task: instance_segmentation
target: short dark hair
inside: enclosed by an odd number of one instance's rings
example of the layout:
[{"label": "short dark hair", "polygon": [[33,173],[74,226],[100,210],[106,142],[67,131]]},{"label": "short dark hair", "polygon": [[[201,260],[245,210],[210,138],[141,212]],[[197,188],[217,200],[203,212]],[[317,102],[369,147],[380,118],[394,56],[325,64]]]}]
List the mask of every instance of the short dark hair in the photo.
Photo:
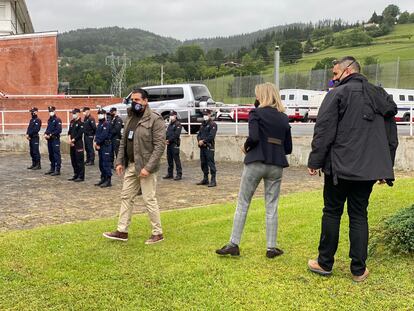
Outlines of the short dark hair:
[{"label": "short dark hair", "polygon": [[334,60],[333,63],[333,65],[340,65],[345,68],[348,67],[352,68],[357,72],[359,73],[361,71],[361,67],[359,63],[354,56],[346,56],[338,60]]},{"label": "short dark hair", "polygon": [[141,88],[134,88],[131,93],[131,95],[134,94],[138,93],[141,94],[142,99],[148,99],[148,92],[145,90]]}]

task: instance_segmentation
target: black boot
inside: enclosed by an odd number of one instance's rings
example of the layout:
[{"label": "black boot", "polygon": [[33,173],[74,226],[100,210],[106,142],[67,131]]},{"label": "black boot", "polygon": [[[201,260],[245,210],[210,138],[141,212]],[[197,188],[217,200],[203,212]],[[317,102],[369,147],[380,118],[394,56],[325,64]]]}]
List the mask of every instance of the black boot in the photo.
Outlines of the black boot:
[{"label": "black boot", "polygon": [[182,179],[182,175],[175,175],[177,176],[173,179],[176,181],[181,180]]},{"label": "black boot", "polygon": [[173,175],[169,174],[168,174],[165,176],[161,178],[166,179],[172,179],[173,177]]},{"label": "black boot", "polygon": [[210,187],[216,187],[216,177],[215,175],[211,177],[211,180],[209,185],[207,186]]},{"label": "black boot", "polygon": [[105,182],[106,178],[105,177],[101,177],[100,181],[97,183],[93,185],[98,186],[99,186],[103,184]]},{"label": "black boot", "polygon": [[56,171],[50,174],[52,176],[56,176],[61,175],[60,171]]},{"label": "black boot", "polygon": [[51,169],[44,174],[46,175],[51,175],[51,174],[55,172],[53,171],[55,170]]},{"label": "black boot", "polygon": [[78,176],[73,176],[73,177],[68,179],[68,181],[73,181],[78,178],[76,177]]},{"label": "black boot", "polygon": [[195,185],[208,185],[209,183],[208,179],[208,175],[205,175],[203,179],[204,180],[202,180]]},{"label": "black boot", "polygon": [[35,163],[35,166],[31,169],[34,170],[40,170],[41,169],[41,165],[39,161],[36,165]]},{"label": "black boot", "polygon": [[32,163],[32,165],[26,168],[29,169],[33,169],[35,167],[35,163]]},{"label": "black boot", "polygon": [[111,177],[106,177],[105,182],[100,185],[101,188],[111,187],[112,186],[111,181]]}]

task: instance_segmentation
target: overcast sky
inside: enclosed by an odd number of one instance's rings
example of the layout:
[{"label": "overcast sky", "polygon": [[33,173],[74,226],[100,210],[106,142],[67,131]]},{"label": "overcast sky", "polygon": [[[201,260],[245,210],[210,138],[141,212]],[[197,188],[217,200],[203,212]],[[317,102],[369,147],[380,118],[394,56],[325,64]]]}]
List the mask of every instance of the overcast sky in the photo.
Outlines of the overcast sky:
[{"label": "overcast sky", "polygon": [[402,11],[414,12],[414,0],[393,1],[371,0],[324,1],[314,0],[145,0],[25,0],[36,32],[56,30],[63,32],[80,28],[118,26],[128,28],[138,28],[150,31],[163,36],[167,36],[182,40],[187,39],[232,35],[250,32],[274,26],[298,22],[315,22],[319,20],[328,18],[335,19],[340,18],[352,22],[369,19],[374,10],[380,13],[390,3],[398,5]]}]

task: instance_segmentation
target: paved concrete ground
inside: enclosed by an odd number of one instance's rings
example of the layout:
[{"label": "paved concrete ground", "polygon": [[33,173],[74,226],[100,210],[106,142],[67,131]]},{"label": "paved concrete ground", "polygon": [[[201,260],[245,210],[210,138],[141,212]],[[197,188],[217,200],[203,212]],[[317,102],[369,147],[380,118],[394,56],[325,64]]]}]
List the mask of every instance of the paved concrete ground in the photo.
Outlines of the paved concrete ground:
[{"label": "paved concrete ground", "polygon": [[[48,161],[43,157],[43,169],[39,171],[26,170],[29,163],[29,156],[25,154],[9,153],[1,152],[0,157],[0,202],[0,231],[4,231],[16,229],[26,229],[44,225],[66,223],[108,217],[116,217],[119,209],[121,183],[123,179],[113,176],[113,187],[104,189],[92,185],[99,179],[98,166],[86,167],[86,181],[82,183],[74,183],[66,180],[72,176],[72,171],[67,154],[63,159],[62,176],[53,177],[43,174],[48,168]],[[218,187],[212,188],[194,185],[202,178],[199,162],[183,162],[184,178],[180,181],[166,181],[161,178],[166,172],[165,162],[161,167],[157,192],[160,208],[163,210],[207,205],[217,203],[231,202],[235,204],[242,170],[243,163],[218,163]],[[322,178],[308,176],[304,168],[290,168],[285,170],[282,186],[282,195],[291,192],[305,191],[322,188]],[[135,213],[145,212],[142,198],[138,197],[135,202],[136,206]],[[257,196],[263,195],[263,185],[259,185]]]}]

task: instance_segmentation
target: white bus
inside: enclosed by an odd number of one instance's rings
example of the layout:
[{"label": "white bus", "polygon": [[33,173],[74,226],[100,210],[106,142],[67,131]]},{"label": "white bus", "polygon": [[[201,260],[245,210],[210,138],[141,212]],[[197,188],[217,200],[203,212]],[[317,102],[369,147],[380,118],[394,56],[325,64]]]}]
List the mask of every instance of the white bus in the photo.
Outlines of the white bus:
[{"label": "white bus", "polygon": [[284,89],[280,91],[282,103],[283,103],[286,109],[286,113],[288,116],[290,121],[297,121],[308,122],[309,118],[309,108],[313,97],[319,95],[327,93],[323,91],[318,91],[302,89]]}]

